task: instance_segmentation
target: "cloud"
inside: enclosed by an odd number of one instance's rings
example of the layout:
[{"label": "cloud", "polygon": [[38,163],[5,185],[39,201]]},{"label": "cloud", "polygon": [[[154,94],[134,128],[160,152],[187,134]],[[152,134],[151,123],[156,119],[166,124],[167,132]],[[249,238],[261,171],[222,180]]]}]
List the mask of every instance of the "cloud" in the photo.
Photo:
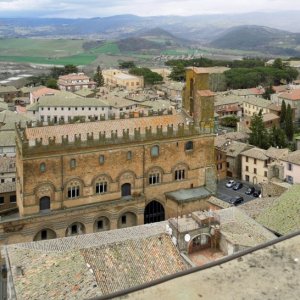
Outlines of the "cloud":
[{"label": "cloud", "polygon": [[0,0],[0,12],[1,16],[20,15],[18,16],[28,15],[44,17],[88,17],[107,16],[121,14],[134,14],[142,16],[169,15],[192,15],[201,14],[224,13],[240,13],[258,11],[271,11],[294,10],[298,8],[299,4],[299,0],[232,0],[174,0],[107,0],[60,0]]}]

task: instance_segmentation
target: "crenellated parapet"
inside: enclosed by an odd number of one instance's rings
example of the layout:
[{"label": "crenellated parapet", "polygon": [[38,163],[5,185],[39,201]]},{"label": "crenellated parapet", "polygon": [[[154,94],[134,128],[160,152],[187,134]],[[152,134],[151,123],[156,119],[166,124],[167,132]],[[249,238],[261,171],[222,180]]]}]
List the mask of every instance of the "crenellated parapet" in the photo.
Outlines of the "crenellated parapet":
[{"label": "crenellated parapet", "polygon": [[[17,143],[19,148],[23,155],[45,151],[59,151],[62,149],[74,149],[90,147],[99,147],[114,144],[134,143],[135,142],[160,140],[179,137],[181,138],[198,135],[214,134],[214,122],[200,122],[200,124],[195,124],[184,115],[177,118],[174,116],[169,117],[167,115],[162,117],[158,116],[136,118],[124,120],[116,120],[80,123],[37,127],[38,124],[28,123],[25,128],[18,124],[16,126]],[[178,123],[170,123],[170,121],[182,121]]]}]

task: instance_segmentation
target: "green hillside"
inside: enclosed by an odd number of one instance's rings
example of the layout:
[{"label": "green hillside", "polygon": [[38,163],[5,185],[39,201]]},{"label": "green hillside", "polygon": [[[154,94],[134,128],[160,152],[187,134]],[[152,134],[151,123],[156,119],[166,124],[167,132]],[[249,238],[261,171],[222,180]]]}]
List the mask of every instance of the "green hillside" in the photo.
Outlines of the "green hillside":
[{"label": "green hillside", "polygon": [[258,26],[241,26],[232,28],[224,33],[212,42],[211,41],[210,46],[218,48],[227,49],[234,49],[245,50],[258,51],[278,55],[282,55],[295,56],[300,54],[300,34],[288,32],[266,27]]}]

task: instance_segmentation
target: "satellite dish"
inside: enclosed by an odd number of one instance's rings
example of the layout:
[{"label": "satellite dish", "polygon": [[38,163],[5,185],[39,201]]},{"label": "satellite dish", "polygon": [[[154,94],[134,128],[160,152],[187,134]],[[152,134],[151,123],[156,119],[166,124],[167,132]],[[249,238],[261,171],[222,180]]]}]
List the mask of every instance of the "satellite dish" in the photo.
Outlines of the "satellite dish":
[{"label": "satellite dish", "polygon": [[177,241],[176,237],[172,237],[172,241],[175,246],[177,245]]},{"label": "satellite dish", "polygon": [[170,227],[168,231],[169,235],[172,235],[172,228]]},{"label": "satellite dish", "polygon": [[184,237],[184,240],[187,242],[189,242],[191,238],[192,237],[188,234],[187,233]]}]

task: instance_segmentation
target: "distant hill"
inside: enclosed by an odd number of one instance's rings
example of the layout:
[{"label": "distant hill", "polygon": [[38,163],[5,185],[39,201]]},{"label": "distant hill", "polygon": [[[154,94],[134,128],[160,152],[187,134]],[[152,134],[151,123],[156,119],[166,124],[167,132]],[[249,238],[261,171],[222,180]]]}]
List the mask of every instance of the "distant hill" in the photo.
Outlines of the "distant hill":
[{"label": "distant hill", "polygon": [[272,28],[261,26],[239,26],[228,29],[224,32],[217,38],[208,45],[216,48],[229,49],[250,50],[279,55],[284,55],[295,56],[300,54],[300,33],[293,33]]},{"label": "distant hill", "polygon": [[[296,32],[300,32],[300,11],[285,11],[284,13],[280,12],[274,12],[238,14],[192,15],[194,16],[161,16],[143,17],[132,15],[120,15],[100,18],[82,19],[67,19],[35,18],[0,18],[0,37],[36,37],[43,38],[47,37],[62,38],[88,38],[102,40],[121,39],[134,36],[149,39],[153,36],[162,36],[171,40],[182,39],[196,41],[200,43],[207,43],[217,38],[217,36],[232,27],[244,25],[253,25],[266,26],[283,30]],[[145,37],[137,35],[146,33],[149,32]]]},{"label": "distant hill", "polygon": [[149,30],[143,30],[136,33],[135,36],[155,42],[160,43],[166,46],[176,46],[183,45],[189,43],[190,43],[190,41],[176,36],[168,31],[164,29],[159,27],[156,27]]},{"label": "distant hill", "polygon": [[160,43],[148,40],[144,38],[134,37],[130,37],[128,38],[122,39],[116,42],[121,52],[132,51],[140,51],[145,50],[150,51],[151,49],[154,50],[160,50],[164,49],[164,45]]}]

